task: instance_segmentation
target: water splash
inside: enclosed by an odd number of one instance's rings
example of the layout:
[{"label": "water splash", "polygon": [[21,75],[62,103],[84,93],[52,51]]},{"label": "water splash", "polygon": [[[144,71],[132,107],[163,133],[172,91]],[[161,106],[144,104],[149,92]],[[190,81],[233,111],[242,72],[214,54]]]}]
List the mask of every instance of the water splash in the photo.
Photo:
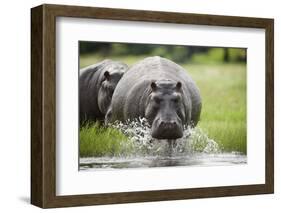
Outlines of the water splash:
[{"label": "water splash", "polygon": [[216,153],[220,153],[221,150],[217,142],[207,136],[199,127],[193,128],[188,127],[184,127],[183,137],[179,139],[173,140],[160,140],[152,138],[151,133],[151,128],[146,119],[144,118],[140,118],[133,120],[129,120],[124,122],[117,121],[109,125],[119,130],[128,137],[130,141],[133,146],[133,149],[130,155],[139,156],[181,156],[189,154],[200,153],[205,153],[209,154]]}]

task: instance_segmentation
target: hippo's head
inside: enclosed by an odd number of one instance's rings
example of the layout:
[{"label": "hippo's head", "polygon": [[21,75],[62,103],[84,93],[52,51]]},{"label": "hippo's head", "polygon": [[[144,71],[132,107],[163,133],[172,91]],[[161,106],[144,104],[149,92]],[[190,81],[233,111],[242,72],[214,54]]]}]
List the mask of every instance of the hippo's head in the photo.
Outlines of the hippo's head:
[{"label": "hippo's head", "polygon": [[182,82],[176,82],[169,80],[160,80],[151,82],[150,86],[152,91],[148,98],[147,105],[145,112],[145,116],[152,127],[152,137],[159,139],[175,139],[183,137],[183,125],[186,118],[185,111],[183,96],[182,86]]},{"label": "hippo's head", "polygon": [[103,74],[103,79],[98,94],[98,104],[100,111],[105,115],[110,105],[113,93],[118,83],[127,69],[128,69],[128,65],[121,63],[118,64],[115,64],[110,66],[106,68],[106,70]]}]

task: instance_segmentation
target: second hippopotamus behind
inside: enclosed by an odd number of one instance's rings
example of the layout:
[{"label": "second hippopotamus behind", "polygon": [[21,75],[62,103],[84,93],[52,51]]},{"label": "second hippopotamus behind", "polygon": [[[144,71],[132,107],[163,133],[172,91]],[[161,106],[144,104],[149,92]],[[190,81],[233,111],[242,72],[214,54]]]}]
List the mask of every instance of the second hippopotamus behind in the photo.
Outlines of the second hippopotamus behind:
[{"label": "second hippopotamus behind", "polygon": [[122,121],[132,120],[136,118],[142,117],[146,118],[151,127],[151,133],[153,138],[162,139],[175,139],[183,137],[184,126],[195,126],[199,120],[201,109],[201,99],[199,91],[195,83],[191,78],[185,69],[173,62],[167,59],[156,56],[147,58],[134,65],[125,73],[115,89],[109,109],[106,116],[106,122],[109,123],[117,120]]},{"label": "second hippopotamus behind", "polygon": [[99,63],[91,65],[87,67],[80,70],[79,83],[79,109],[80,125],[87,121],[103,121],[106,113],[111,102],[112,95],[114,91],[116,86],[121,78],[128,68],[128,66],[122,62],[114,61],[108,59]]}]

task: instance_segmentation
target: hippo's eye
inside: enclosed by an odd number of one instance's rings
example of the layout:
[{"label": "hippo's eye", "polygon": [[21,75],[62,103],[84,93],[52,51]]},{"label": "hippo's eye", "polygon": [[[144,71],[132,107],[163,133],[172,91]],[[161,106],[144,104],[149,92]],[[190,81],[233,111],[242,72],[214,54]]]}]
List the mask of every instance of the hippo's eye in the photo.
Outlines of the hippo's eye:
[{"label": "hippo's eye", "polygon": [[161,103],[161,99],[158,97],[154,97],[154,101],[158,104]]},{"label": "hippo's eye", "polygon": [[171,100],[175,103],[178,103],[180,98],[178,97],[176,97]]},{"label": "hippo's eye", "polygon": [[109,95],[112,96],[114,91],[115,90],[111,89],[109,91]]}]

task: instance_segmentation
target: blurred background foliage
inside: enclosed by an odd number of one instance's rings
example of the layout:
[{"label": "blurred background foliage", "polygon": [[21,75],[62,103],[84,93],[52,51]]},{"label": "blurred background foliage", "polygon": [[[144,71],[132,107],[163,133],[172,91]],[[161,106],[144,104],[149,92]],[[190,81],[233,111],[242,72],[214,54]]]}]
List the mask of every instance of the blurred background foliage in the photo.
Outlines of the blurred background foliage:
[{"label": "blurred background foliage", "polygon": [[142,44],[120,43],[89,42],[83,42],[83,41],[79,43],[79,51],[82,56],[92,55],[97,55],[96,58],[102,58],[106,57],[110,55],[112,58],[116,58],[128,56],[134,56],[140,58],[144,58],[150,55],[150,56],[155,55],[163,57],[168,58],[177,63],[193,63],[198,64],[202,63],[206,64],[231,63],[246,63],[246,48],[232,48],[214,47],[192,46],[165,45],[149,44]]}]

